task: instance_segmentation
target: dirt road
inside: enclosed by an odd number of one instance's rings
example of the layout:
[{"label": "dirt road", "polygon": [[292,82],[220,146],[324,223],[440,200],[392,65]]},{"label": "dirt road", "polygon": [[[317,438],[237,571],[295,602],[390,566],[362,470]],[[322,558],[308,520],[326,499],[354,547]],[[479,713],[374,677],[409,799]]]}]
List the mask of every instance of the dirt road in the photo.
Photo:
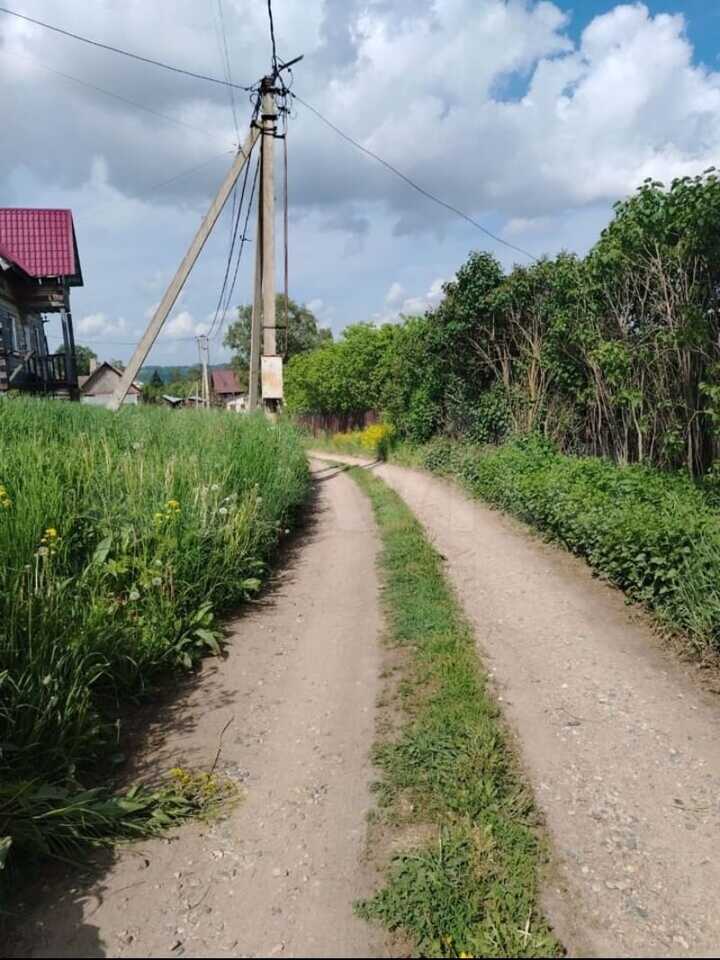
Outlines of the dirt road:
[{"label": "dirt road", "polygon": [[[720,699],[701,689],[696,679],[661,646],[643,619],[626,608],[621,594],[593,578],[584,563],[532,536],[520,525],[466,497],[454,486],[425,474],[389,465],[376,465],[372,468],[405,499],[447,561],[447,570],[476,629],[480,652],[494,679],[503,711],[518,735],[519,748],[550,830],[556,861],[546,895],[546,907],[560,937],[575,956],[719,956],[720,943],[720,857]],[[361,461],[336,455],[317,454],[337,460]]]},{"label": "dirt road", "polygon": [[372,772],[368,757],[374,733],[374,710],[379,670],[378,586],[375,571],[376,538],[369,504],[351,479],[341,474],[328,483],[318,482],[318,509],[314,524],[264,603],[237,621],[225,661],[209,661],[198,682],[155,719],[138,763],[138,773],[156,773],[177,765],[209,769],[226,725],[217,769],[240,781],[246,799],[225,820],[210,826],[191,822],[175,832],[172,842],[159,840],[131,846],[87,881],[68,888],[66,877],[47,891],[27,917],[15,955],[38,957],[385,957],[382,935],[352,914],[353,901],[372,892],[373,879],[363,859]]}]

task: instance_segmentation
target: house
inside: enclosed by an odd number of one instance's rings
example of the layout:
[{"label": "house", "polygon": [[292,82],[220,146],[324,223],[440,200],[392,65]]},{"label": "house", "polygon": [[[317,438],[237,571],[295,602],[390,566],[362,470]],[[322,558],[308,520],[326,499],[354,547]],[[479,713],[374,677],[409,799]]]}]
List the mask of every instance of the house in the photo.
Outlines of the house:
[{"label": "house", "polygon": [[[78,400],[78,383],[75,365],[75,347],[69,297],[70,287],[83,285],[83,281],[71,210],[61,209],[0,208],[0,396],[9,390],[18,390]],[[45,326],[50,314],[59,314],[64,352],[52,353],[48,347]]]},{"label": "house", "polygon": [[248,407],[248,397],[244,395],[232,400],[227,401],[225,405],[225,409],[230,412],[243,413],[247,411]]},{"label": "house", "polygon": [[235,371],[231,369],[223,369],[219,370],[213,370],[211,374],[212,393],[216,403],[223,406],[227,406],[228,402],[237,400],[244,397],[245,393],[238,380]]},{"label": "house", "polygon": [[[122,371],[108,362],[97,363],[96,359],[90,359],[90,375],[79,377],[80,399],[82,403],[107,406],[122,376]],[[142,394],[142,384],[137,381],[133,381],[123,402],[128,405],[136,405],[140,402]]]}]

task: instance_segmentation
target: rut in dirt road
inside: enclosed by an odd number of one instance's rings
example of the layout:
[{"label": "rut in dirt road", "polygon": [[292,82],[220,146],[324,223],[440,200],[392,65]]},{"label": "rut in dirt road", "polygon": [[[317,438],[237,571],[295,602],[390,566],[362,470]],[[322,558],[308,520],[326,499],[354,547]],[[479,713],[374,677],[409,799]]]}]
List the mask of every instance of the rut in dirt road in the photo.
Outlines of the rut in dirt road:
[{"label": "rut in dirt road", "polygon": [[[407,502],[447,561],[447,571],[473,624],[484,661],[495,682],[502,709],[518,736],[520,751],[548,826],[555,853],[553,873],[546,885],[544,905],[557,934],[574,956],[717,956],[720,934],[718,845],[720,836],[720,705],[658,641],[642,616],[629,612],[620,593],[596,580],[582,561],[529,535],[521,525],[465,496],[456,486],[423,473],[386,464],[371,466]],[[332,453],[332,460],[368,464],[363,460]]]},{"label": "rut in dirt road", "polygon": [[224,820],[209,826],[188,822],[169,842],[160,839],[130,846],[90,883],[77,883],[53,903],[46,901],[24,915],[23,938],[14,955],[40,957],[269,957],[385,957],[383,934],[353,915],[353,900],[370,895],[375,879],[364,863],[367,812],[371,805],[370,782],[375,778],[368,758],[374,734],[374,708],[378,689],[380,620],[375,565],[377,542],[370,505],[353,481],[342,474],[329,483],[317,482],[318,499],[315,523],[270,597],[236,621],[225,661],[209,661],[193,691],[173,706],[173,721],[158,721],[137,769],[158,772],[175,765],[209,769],[226,723],[217,770],[241,781],[246,799]]}]

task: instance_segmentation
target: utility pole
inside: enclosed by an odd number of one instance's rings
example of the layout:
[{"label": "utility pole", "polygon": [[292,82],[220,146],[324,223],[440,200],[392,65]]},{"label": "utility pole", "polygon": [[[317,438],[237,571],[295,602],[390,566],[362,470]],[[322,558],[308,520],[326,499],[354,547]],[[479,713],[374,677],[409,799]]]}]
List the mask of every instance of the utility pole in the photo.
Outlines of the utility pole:
[{"label": "utility pole", "polygon": [[243,146],[239,149],[231,168],[216,195],[173,279],[167,289],[132,357],[128,364],[108,406],[113,412],[118,410],[159,334],[166,319],[185,283],[189,274],[201,251],[245,165],[259,134],[257,127],[252,126]]},{"label": "utility pole", "polygon": [[274,228],[275,213],[274,194],[274,143],[277,133],[276,76],[268,76],[261,81],[261,104],[262,126],[261,155],[262,265],[262,387],[263,405],[267,413],[274,413],[282,397],[282,361],[277,354]]},{"label": "utility pole", "polygon": [[203,404],[208,409],[210,405],[210,395],[208,371],[209,351],[209,346],[208,337],[203,334],[197,337],[198,348],[199,352],[202,371],[202,383],[201,396]]},{"label": "utility pole", "polygon": [[277,127],[277,110],[274,93],[274,78],[266,77],[262,82],[262,139],[261,143],[262,159],[261,173],[262,189],[261,197],[262,205],[262,288],[263,310],[263,356],[276,356],[275,264],[274,235],[274,143]]},{"label": "utility pole", "polygon": [[254,293],[251,318],[251,328],[248,409],[251,412],[256,410],[258,406],[261,346],[262,332],[262,203],[259,201],[255,243],[256,249],[254,283]]}]

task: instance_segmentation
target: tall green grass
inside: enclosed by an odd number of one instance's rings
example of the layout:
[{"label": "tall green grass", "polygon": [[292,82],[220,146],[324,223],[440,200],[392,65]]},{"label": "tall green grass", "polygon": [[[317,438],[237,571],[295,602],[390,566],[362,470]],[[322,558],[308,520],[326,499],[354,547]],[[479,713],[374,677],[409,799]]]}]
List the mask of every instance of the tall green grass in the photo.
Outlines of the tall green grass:
[{"label": "tall green grass", "polygon": [[555,957],[561,952],[538,905],[538,880],[546,852],[531,794],[524,781],[477,657],[474,636],[443,573],[441,558],[426,538],[418,522],[399,497],[369,470],[353,469],[352,474],[371,500],[382,543],[380,559],[388,647],[405,650],[393,682],[398,710],[395,729],[376,744],[374,759],[381,772],[377,817],[392,838],[421,835],[422,829],[435,840],[415,843],[394,855],[381,890],[356,906],[361,916],[407,934],[413,942],[415,957]]},{"label": "tall green grass", "polygon": [[[206,652],[218,652],[221,635],[213,617],[256,592],[274,548],[310,488],[305,455],[292,429],[256,418],[151,409],[124,410],[117,416],[100,409],[32,399],[0,401],[0,781],[33,784],[22,796],[34,795],[40,783],[62,788],[84,781],[89,771],[107,764],[118,751],[120,705],[147,692],[162,672],[190,667]],[[11,810],[19,810],[16,793],[12,804],[0,797],[0,836],[13,833]]]}]

